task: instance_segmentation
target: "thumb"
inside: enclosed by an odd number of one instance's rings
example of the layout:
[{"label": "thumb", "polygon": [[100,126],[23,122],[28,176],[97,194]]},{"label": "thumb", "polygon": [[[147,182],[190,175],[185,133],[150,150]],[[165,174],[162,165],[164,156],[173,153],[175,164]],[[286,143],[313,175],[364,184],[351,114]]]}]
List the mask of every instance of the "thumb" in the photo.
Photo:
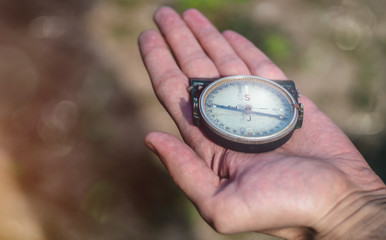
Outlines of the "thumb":
[{"label": "thumb", "polygon": [[181,189],[195,204],[200,205],[211,197],[215,192],[220,180],[207,165],[206,162],[199,158],[193,150],[186,144],[175,137],[169,134],[157,132],[154,132],[147,135],[145,139],[145,143],[149,149],[153,151],[158,156],[165,166],[173,180]]}]

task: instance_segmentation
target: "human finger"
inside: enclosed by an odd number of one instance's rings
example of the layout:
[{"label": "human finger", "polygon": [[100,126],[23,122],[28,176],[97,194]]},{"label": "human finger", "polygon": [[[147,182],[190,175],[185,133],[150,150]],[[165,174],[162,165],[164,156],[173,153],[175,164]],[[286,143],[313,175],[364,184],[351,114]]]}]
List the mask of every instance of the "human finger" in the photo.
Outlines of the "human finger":
[{"label": "human finger", "polygon": [[162,7],[156,11],[154,15],[154,20],[160,30],[165,38],[173,53],[182,71],[189,77],[217,77],[219,74],[216,67],[211,60],[206,54],[189,28],[180,16],[172,9],[168,7]]},{"label": "human finger", "polygon": [[283,72],[261,51],[251,42],[247,39],[239,34],[233,31],[228,30],[228,31],[223,32],[223,35],[241,59],[245,62],[248,67],[250,72],[254,75],[262,77],[273,80],[283,80],[287,78]]},{"label": "human finger", "polygon": [[210,204],[211,198],[215,192],[220,182],[219,177],[213,173],[213,172],[199,157],[195,152],[184,143],[173,136],[165,133],[154,132],[147,135],[145,139],[145,143],[161,160],[167,169],[173,180],[190,199],[200,208],[201,212],[210,212]]},{"label": "human finger", "polygon": [[211,151],[207,150],[210,145],[208,140],[197,127],[193,127],[192,118],[192,112],[189,94],[187,90],[188,86],[188,79],[178,66],[170,52],[162,36],[157,31],[149,30],[142,33],[138,39],[140,51],[146,68],[148,72],[155,92],[159,100],[173,119],[179,129],[181,134],[184,139],[192,148],[198,152],[203,159],[211,159]]},{"label": "human finger", "polygon": [[229,44],[222,35],[212,23],[203,15],[195,9],[190,9],[181,14],[184,20],[200,43],[202,47],[212,60],[215,64],[218,70],[222,76],[244,74],[249,76],[250,73],[247,67],[244,63],[238,56]]},{"label": "human finger", "polygon": [[168,111],[175,120],[180,123],[185,121],[182,121],[185,117],[179,105],[175,103],[182,99],[185,101],[189,101],[188,93],[186,90],[188,86],[188,81],[185,75],[181,71],[174,60],[168,48],[161,35],[157,31],[149,30],[142,33],[141,34],[138,39],[139,46],[142,58],[149,75],[156,94],[161,103],[166,107]]}]

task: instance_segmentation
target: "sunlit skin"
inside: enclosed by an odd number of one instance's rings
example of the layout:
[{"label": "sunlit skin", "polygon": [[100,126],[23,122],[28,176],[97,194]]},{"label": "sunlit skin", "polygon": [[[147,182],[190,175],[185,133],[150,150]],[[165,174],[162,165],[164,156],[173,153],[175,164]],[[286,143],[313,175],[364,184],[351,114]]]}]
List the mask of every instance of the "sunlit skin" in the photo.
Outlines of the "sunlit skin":
[{"label": "sunlit skin", "polygon": [[343,132],[304,95],[298,100],[304,104],[305,114],[302,128],[297,130],[289,141],[281,147],[273,151],[260,154],[248,154],[231,151],[223,148],[210,141],[192,122],[192,115],[187,88],[191,77],[215,77],[233,75],[254,75],[270,79],[287,79],[283,72],[249,41],[233,31],[220,32],[197,10],[187,10],[180,16],[172,9],[164,7],[157,10],[154,16],[154,20],[160,31],[150,30],[143,32],[139,38],[139,45],[143,60],[151,79],[155,93],[178,127],[184,142],[167,133],[153,132],[146,137],[145,142],[160,158],[175,182],[195,205],[203,218],[220,233],[232,233],[248,231],[262,231],[291,239],[304,237],[308,229],[313,229],[318,236],[322,236],[335,228],[334,221],[329,221],[337,204],[357,192],[384,189],[385,186]]}]

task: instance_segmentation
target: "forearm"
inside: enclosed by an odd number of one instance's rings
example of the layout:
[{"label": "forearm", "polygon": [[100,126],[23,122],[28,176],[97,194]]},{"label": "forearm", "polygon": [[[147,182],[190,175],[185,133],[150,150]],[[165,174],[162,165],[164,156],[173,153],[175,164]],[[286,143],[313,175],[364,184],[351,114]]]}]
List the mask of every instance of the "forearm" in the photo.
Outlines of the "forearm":
[{"label": "forearm", "polygon": [[380,190],[369,192],[357,192],[352,194],[338,204],[324,217],[320,223],[318,231],[319,233],[316,237],[316,239],[348,239],[353,240],[358,239],[386,239],[386,188]]}]

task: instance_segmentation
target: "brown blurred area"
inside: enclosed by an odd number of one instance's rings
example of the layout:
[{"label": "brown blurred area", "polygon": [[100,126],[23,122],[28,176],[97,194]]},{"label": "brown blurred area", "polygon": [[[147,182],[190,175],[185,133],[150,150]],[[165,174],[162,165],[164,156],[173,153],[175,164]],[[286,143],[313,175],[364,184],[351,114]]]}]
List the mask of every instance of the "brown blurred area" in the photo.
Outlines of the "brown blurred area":
[{"label": "brown blurred area", "polygon": [[[268,239],[255,233],[232,236],[221,236],[209,228],[199,217],[192,206],[174,185],[156,158],[145,149],[142,139],[147,132],[155,130],[178,134],[172,122],[155,98],[137,49],[136,38],[141,31],[154,27],[151,17],[156,8],[163,4],[170,4],[180,11],[193,6],[194,1],[76,0],[0,0],[0,240],[29,240],[142,239]],[[272,57],[297,84],[302,93],[310,97],[346,131],[379,174],[385,178],[386,109],[385,104],[386,55],[385,2],[377,1],[367,4],[357,1],[293,1],[289,4],[278,1],[213,1],[200,1],[202,9],[221,29],[231,28],[247,36]],[[241,10],[247,14],[241,15],[236,12]]]},{"label": "brown blurred area", "polygon": [[[181,206],[180,195],[160,166],[144,148],[142,140],[145,134],[141,120],[138,115],[142,108],[119,84],[114,72],[103,65],[93,51],[92,41],[86,32],[85,15],[93,5],[94,1],[26,0],[2,0],[0,4],[0,136],[2,159],[14,177],[13,192],[20,192],[12,198],[7,191],[3,191],[0,203],[4,209],[14,209],[0,215],[0,240],[30,239],[158,239],[157,234],[169,225],[189,236],[185,220],[178,217]],[[17,199],[24,199],[21,204]],[[3,183],[5,189],[9,184]]]}]

